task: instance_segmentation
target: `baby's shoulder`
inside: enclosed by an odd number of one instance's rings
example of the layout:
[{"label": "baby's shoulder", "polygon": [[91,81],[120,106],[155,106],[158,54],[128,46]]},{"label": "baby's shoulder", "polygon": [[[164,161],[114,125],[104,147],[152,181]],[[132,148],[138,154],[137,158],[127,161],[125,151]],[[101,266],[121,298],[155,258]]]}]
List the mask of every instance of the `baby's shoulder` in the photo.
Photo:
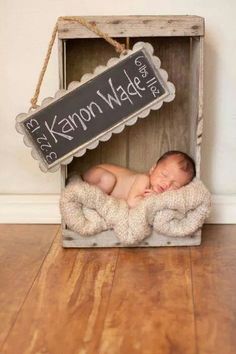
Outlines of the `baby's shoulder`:
[{"label": "baby's shoulder", "polygon": [[149,176],[147,174],[141,173],[139,173],[135,175],[135,182],[141,184],[145,185],[145,187],[148,187],[150,182]]}]

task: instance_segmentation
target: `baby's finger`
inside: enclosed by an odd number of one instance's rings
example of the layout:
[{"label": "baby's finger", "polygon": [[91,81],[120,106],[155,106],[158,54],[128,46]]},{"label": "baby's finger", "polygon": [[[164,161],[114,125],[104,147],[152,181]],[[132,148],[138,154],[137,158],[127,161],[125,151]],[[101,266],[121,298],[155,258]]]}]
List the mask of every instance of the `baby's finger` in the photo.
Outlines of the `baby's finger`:
[{"label": "baby's finger", "polygon": [[152,191],[150,190],[145,190],[144,193],[145,196],[153,194],[152,193]]}]

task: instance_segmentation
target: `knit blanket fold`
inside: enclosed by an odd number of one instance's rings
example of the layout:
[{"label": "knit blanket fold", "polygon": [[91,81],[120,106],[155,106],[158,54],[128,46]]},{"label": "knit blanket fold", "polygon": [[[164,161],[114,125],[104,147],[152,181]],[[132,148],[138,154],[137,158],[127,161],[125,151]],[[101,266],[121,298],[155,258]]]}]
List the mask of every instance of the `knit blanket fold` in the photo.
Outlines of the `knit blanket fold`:
[{"label": "knit blanket fold", "polygon": [[211,200],[210,193],[201,181],[196,178],[189,184],[175,191],[169,191],[156,195],[151,195],[146,197],[138,203],[135,208],[130,208],[125,200],[121,200],[106,194],[97,187],[84,182],[79,176],[73,176],[69,181],[60,198],[60,207],[62,218],[68,227],[73,231],[77,232],[82,236],[90,236],[112,228],[121,243],[128,244],[134,244],[138,243],[151,234],[152,228],[161,234],[174,237],[181,237],[190,235],[197,231],[203,224],[210,211]]}]

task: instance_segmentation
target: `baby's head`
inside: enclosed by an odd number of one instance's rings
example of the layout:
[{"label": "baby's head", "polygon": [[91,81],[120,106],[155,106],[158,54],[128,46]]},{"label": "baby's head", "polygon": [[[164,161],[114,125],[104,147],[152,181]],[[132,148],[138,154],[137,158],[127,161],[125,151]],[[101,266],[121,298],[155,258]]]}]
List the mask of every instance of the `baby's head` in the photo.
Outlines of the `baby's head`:
[{"label": "baby's head", "polygon": [[185,153],[178,151],[172,150],[174,151],[169,151],[160,157],[156,164],[151,168],[149,172],[151,189],[153,189],[157,193],[161,193],[170,190],[176,190],[182,187],[192,181],[196,174],[195,163],[193,159]]}]

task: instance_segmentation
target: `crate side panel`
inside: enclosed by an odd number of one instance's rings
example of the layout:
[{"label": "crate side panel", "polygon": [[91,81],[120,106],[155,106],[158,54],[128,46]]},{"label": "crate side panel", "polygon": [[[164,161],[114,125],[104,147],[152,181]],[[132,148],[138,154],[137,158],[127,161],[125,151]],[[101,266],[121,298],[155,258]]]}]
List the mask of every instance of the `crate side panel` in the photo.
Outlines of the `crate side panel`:
[{"label": "crate side panel", "polygon": [[154,48],[154,52],[161,60],[161,67],[167,71],[170,81],[173,82],[176,88],[176,96],[173,102],[168,103],[164,103],[160,109],[155,111],[151,111],[150,116],[144,119],[139,119],[137,123],[129,129],[129,167],[140,172],[144,171],[148,171],[151,166],[155,163],[158,157],[168,150],[180,150],[189,153],[190,148],[189,135],[189,66],[190,38],[179,37],[177,38],[148,38],[148,42],[152,44]]},{"label": "crate side panel", "polygon": [[189,124],[189,128],[190,146],[191,152],[196,162],[196,168],[197,176],[200,177],[201,173],[200,169],[201,161],[201,149],[203,129],[203,118],[204,120],[203,111],[203,54],[204,38],[198,37],[194,37],[191,41],[190,71],[190,91],[189,97],[190,107]]}]

